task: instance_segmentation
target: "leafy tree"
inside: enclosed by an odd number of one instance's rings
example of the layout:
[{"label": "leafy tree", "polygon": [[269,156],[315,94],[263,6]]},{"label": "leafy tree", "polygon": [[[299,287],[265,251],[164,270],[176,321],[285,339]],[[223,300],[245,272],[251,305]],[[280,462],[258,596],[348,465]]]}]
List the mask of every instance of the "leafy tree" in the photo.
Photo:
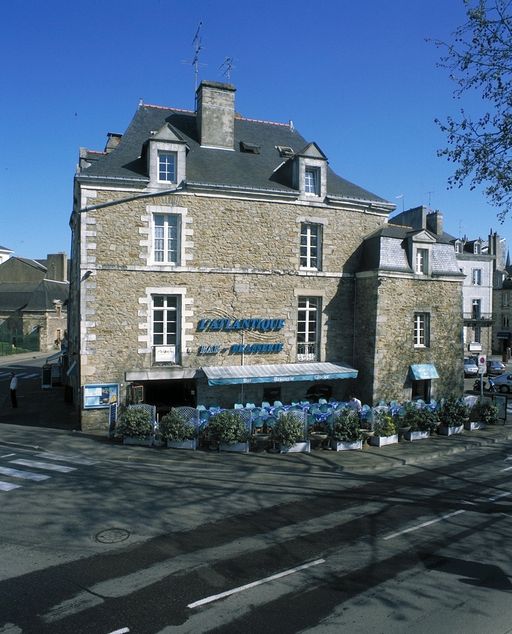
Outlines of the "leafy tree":
[{"label": "leafy tree", "polygon": [[448,116],[445,122],[435,120],[447,137],[448,147],[437,152],[458,165],[449,180],[449,187],[460,186],[468,180],[472,189],[483,184],[485,193],[493,205],[500,207],[498,218],[502,223],[512,206],[512,0],[465,0],[467,21],[454,32],[453,42],[433,41],[445,51],[439,65],[449,69],[451,78],[457,85],[453,95],[459,99],[466,93],[473,90],[479,93],[484,104],[483,112],[475,116],[462,109],[458,118]]}]

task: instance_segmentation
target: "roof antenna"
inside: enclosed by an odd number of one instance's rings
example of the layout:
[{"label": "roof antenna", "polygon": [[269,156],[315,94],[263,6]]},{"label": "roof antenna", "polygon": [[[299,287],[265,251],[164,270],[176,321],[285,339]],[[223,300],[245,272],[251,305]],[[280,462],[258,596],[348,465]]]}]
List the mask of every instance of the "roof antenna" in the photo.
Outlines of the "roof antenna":
[{"label": "roof antenna", "polygon": [[231,79],[231,74],[234,68],[234,58],[230,57],[226,57],[224,61],[219,68],[219,70],[225,69],[223,70],[223,74],[226,78],[229,83]]},{"label": "roof antenna", "polygon": [[202,26],[202,21],[200,21],[195,35],[191,43],[194,45],[194,57],[191,63],[194,67],[195,79],[195,88],[197,91],[198,83],[199,59],[199,55],[202,48],[202,44],[200,35],[200,31]]}]

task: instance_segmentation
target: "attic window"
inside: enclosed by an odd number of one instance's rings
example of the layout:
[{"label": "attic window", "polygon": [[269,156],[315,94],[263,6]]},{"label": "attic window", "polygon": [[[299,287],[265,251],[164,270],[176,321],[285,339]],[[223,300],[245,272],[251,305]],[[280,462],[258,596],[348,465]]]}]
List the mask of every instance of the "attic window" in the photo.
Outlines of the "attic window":
[{"label": "attic window", "polygon": [[292,148],[288,146],[279,146],[279,145],[275,147],[278,151],[281,157],[289,157],[294,155],[294,152]]},{"label": "attic window", "polygon": [[248,143],[241,141],[240,144],[240,151],[242,152],[256,154],[260,154],[260,150],[261,146],[259,145]]}]

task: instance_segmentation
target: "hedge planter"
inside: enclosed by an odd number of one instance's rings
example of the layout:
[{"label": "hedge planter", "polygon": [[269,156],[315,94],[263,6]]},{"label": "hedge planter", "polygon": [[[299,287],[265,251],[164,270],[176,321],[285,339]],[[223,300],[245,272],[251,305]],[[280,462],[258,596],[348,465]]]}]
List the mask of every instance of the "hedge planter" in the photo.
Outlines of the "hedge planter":
[{"label": "hedge planter", "polygon": [[410,441],[415,441],[417,440],[426,439],[430,437],[430,432],[428,431],[414,430],[409,430],[404,432],[403,436],[405,440]]},{"label": "hedge planter", "polygon": [[130,445],[145,446],[149,447],[153,445],[154,441],[154,436],[142,437],[137,437],[123,436],[123,445]]},{"label": "hedge planter", "polygon": [[278,444],[279,452],[283,454],[288,453],[294,453],[299,452],[310,453],[311,449],[310,441],[304,441],[302,442],[297,442],[291,445],[284,445]]},{"label": "hedge planter", "polygon": [[484,422],[480,421],[468,421],[464,423],[464,429],[470,431],[485,429],[486,425]]},{"label": "hedge planter", "polygon": [[331,448],[335,451],[358,450],[362,450],[362,440],[352,441],[342,441],[331,439]]},{"label": "hedge planter", "polygon": [[398,434],[388,436],[373,436],[369,437],[368,441],[370,445],[380,447],[390,444],[398,443]]},{"label": "hedge planter", "polygon": [[185,449],[194,450],[197,448],[197,439],[193,439],[177,440],[167,440],[167,448],[181,449]]},{"label": "hedge planter", "polygon": [[438,430],[440,435],[444,435],[448,436],[456,434],[459,434],[463,432],[464,427],[463,425],[453,426],[440,425]]},{"label": "hedge planter", "polygon": [[219,445],[220,451],[225,452],[249,453],[249,442],[222,443],[222,441]]}]

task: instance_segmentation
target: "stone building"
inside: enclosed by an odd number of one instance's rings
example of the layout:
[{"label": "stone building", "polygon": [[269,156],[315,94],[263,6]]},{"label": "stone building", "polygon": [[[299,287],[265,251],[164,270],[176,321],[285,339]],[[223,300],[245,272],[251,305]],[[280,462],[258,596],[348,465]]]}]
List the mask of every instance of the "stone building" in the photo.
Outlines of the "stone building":
[{"label": "stone building", "polygon": [[[236,402],[286,401],[323,396],[345,399],[354,388],[368,404],[379,398],[410,398],[414,392],[425,395],[414,382],[436,378],[462,391],[452,376],[462,376],[460,280],[442,238],[426,229],[390,228],[387,222],[394,205],[335,174],[320,146],[303,138],[292,125],[243,118],[234,111],[235,89],[232,85],[203,81],[196,92],[196,111],[141,104],[125,134],[110,134],[103,153],[82,149],[75,181],[72,229],[69,373],[84,429],[106,428],[109,401],[143,401],[164,409],[176,404],[232,406]],[[419,272],[412,265],[419,251],[430,258],[426,269]],[[427,340],[419,315],[430,320],[432,336]]]},{"label": "stone building", "polygon": [[17,349],[40,351],[51,351],[59,349],[67,329],[67,305],[69,289],[67,278],[67,257],[65,253],[49,254],[45,260],[35,260],[12,255],[0,264],[0,349],[4,354]]}]

